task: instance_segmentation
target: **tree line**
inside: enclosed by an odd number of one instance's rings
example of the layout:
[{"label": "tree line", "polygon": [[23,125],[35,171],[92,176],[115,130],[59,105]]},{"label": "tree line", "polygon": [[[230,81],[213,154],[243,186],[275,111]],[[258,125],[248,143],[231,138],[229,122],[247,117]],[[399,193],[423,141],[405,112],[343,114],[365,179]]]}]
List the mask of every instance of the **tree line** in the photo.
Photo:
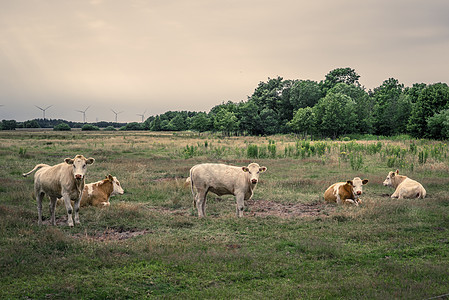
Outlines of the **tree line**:
[{"label": "tree line", "polygon": [[[371,134],[387,136],[405,134],[418,138],[449,139],[449,86],[445,83],[426,84],[416,83],[407,88],[395,78],[386,79],[379,87],[367,91],[359,82],[360,76],[353,68],[336,68],[331,71],[319,82],[311,80],[285,80],[281,77],[270,78],[265,82],[260,82],[249,99],[237,103],[230,101],[214,106],[209,112],[169,111],[159,115],[149,117],[142,123],[112,124],[107,121],[107,125],[120,125],[120,130],[182,131],[187,130],[220,132],[226,135],[269,135],[281,133],[292,133],[319,138],[336,138],[343,135],[358,134]],[[39,119],[24,122],[23,127],[37,126],[46,127],[43,123],[48,122],[58,123],[58,120]],[[70,127],[85,127],[82,123],[73,123]],[[3,120],[3,128],[13,126]],[[96,124],[101,127],[106,124]]]},{"label": "tree line", "polygon": [[335,138],[342,135],[357,134],[371,134],[388,136],[402,134],[407,134],[417,138],[449,139],[449,86],[445,83],[426,84],[418,82],[411,87],[405,87],[397,79],[391,78],[384,81],[380,86],[368,91],[359,83],[360,76],[352,68],[338,68],[329,72],[322,81],[302,80],[285,80],[281,77],[269,78],[265,83],[261,81],[247,101],[222,103],[212,108],[209,113],[202,112],[170,111],[160,115],[148,118],[142,126],[142,129],[161,131],[195,130],[200,132],[209,131],[221,132],[227,134],[270,135],[280,133],[294,133],[306,136],[326,137]]}]

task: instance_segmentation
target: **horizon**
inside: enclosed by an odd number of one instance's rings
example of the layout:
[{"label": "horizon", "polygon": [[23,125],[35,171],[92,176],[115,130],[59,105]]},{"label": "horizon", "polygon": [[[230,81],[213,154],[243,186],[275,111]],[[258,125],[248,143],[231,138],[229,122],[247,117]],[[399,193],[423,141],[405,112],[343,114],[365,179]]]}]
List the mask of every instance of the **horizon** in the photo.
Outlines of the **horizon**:
[{"label": "horizon", "polygon": [[117,116],[119,122],[139,122],[144,111],[145,118],[169,111],[207,111],[221,103],[246,101],[260,82],[279,76],[285,79],[322,81],[332,69],[350,67],[360,75],[359,83],[368,90],[376,88],[389,78],[395,78],[406,87],[418,83],[430,84],[449,81],[449,21],[447,17],[449,2],[442,0],[424,2],[416,0],[368,1],[343,0],[338,2],[327,0],[309,1],[282,0],[277,2],[248,0],[227,2],[196,0],[187,2],[178,0],[164,1],[106,1],[102,0],[58,1],[18,1],[0,3],[0,106],[0,119],[24,121],[42,117],[42,112],[34,106],[44,107],[51,106],[46,112],[46,117],[81,122],[83,118],[81,111],[90,106],[85,115],[88,122],[106,121],[113,122],[116,116],[111,110],[122,113]]}]

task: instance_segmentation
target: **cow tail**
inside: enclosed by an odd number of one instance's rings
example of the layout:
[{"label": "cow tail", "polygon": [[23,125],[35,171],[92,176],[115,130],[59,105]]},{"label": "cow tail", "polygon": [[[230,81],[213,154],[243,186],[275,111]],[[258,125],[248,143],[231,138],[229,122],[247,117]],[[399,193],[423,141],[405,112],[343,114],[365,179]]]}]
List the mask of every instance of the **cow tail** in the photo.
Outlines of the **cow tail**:
[{"label": "cow tail", "polygon": [[190,179],[191,191],[193,198],[193,208],[196,208],[196,204],[195,197],[194,189],[193,172],[193,168],[191,168],[190,173]]},{"label": "cow tail", "polygon": [[27,173],[23,173],[22,176],[25,177],[26,177],[38,169],[42,167],[47,167],[50,165],[44,164],[39,164],[35,166],[32,170]]}]

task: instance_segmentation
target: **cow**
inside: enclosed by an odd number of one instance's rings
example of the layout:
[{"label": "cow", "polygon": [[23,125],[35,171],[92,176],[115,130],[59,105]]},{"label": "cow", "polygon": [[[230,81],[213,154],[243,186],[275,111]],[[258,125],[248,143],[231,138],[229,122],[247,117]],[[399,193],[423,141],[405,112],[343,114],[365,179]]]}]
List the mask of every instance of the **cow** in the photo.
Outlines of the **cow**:
[{"label": "cow", "polygon": [[362,180],[358,177],[356,177],[352,180],[348,180],[347,182],[339,182],[332,185],[325,191],[324,196],[325,201],[331,202],[335,202],[338,204],[354,204],[358,206],[361,202],[359,197],[363,192],[363,185],[368,183],[368,179]]},{"label": "cow", "polygon": [[[55,209],[57,198],[63,197],[66,208],[68,217],[67,223],[71,227],[80,223],[79,218],[79,206],[85,183],[84,181],[87,170],[87,165],[94,163],[95,158],[86,158],[82,155],[76,155],[74,159],[66,158],[65,162],[52,166],[45,164],[38,164],[29,172],[22,175],[26,177],[35,171],[34,182],[34,193],[36,197],[38,210],[38,224],[42,226],[42,200],[46,193],[50,199],[50,204],[51,224],[56,226],[55,213]],[[74,220],[72,220],[72,210],[71,200],[74,200],[74,207],[75,213]]]},{"label": "cow", "polygon": [[266,167],[261,167],[256,163],[251,163],[247,166],[239,167],[222,164],[205,163],[193,166],[190,170],[190,181],[192,194],[194,198],[193,205],[198,209],[198,217],[205,217],[205,206],[207,193],[212,192],[219,196],[226,195],[235,195],[237,204],[236,207],[236,213],[237,217],[243,217],[244,200],[249,200],[252,196],[255,188],[259,180],[259,174],[266,171]]},{"label": "cow", "polygon": [[[105,179],[93,183],[85,184],[84,188],[80,202],[80,207],[84,207],[90,205],[98,207],[102,207],[109,206],[110,204],[109,200],[111,196],[124,194],[124,191],[120,183],[116,178],[109,174]],[[63,199],[59,198],[57,204],[62,203]]]},{"label": "cow", "polygon": [[399,175],[399,169],[394,172],[390,171],[382,185],[392,187],[396,190],[391,196],[391,198],[396,198],[400,199],[405,198],[420,198],[424,199],[426,196],[426,191],[422,185],[418,182],[412,179],[407,177],[408,176]]}]

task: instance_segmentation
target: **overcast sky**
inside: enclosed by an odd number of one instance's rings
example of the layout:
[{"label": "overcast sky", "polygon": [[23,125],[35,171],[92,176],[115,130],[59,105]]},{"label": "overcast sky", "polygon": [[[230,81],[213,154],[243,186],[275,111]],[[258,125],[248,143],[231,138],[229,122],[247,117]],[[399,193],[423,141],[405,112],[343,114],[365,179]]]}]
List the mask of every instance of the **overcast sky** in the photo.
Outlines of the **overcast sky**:
[{"label": "overcast sky", "polygon": [[76,111],[91,107],[86,111],[87,122],[114,121],[115,116],[111,109],[119,112],[118,121],[129,122],[142,120],[139,115],[146,111],[144,118],[171,110],[209,111],[212,107],[224,101],[246,101],[260,82],[272,78],[322,80],[329,71],[341,67],[351,67],[361,76],[360,81],[368,90],[380,86],[384,80],[394,77],[406,86],[416,83],[449,82],[449,1],[445,0],[268,0],[50,0],[0,0],[0,106],[0,119],[13,119],[21,121],[42,117],[42,112],[35,105],[45,108],[52,105],[46,112],[47,118],[83,121],[82,113]]}]

